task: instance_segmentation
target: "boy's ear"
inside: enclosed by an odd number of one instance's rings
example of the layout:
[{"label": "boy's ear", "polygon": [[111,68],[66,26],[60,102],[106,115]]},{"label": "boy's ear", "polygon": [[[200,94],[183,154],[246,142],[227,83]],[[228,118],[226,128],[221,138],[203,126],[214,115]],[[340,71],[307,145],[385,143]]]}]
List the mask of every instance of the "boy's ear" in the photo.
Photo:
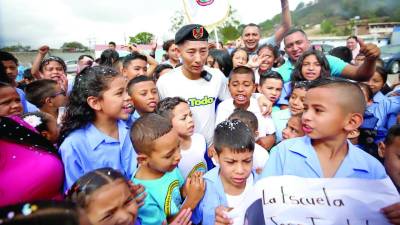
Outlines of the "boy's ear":
[{"label": "boy's ear", "polygon": [[347,138],[349,139],[354,138],[355,138],[359,137],[360,133],[359,129],[357,129],[352,131],[348,134]]},{"label": "boy's ear", "polygon": [[142,153],[139,153],[137,156],[137,161],[139,165],[143,165],[147,163],[148,159],[148,156]]},{"label": "boy's ear", "polygon": [[352,113],[349,117],[349,118],[346,125],[345,125],[344,129],[350,133],[352,131],[357,129],[362,125],[363,121],[363,115],[359,113]]},{"label": "boy's ear", "polygon": [[102,107],[99,101],[98,97],[93,96],[89,96],[86,101],[87,101],[88,105],[93,109],[97,111],[99,111],[103,108]]},{"label": "boy's ear", "polygon": [[378,155],[382,158],[384,158],[385,151],[386,149],[386,144],[385,146],[384,141],[383,143],[382,141],[378,143]]},{"label": "boy's ear", "polygon": [[44,100],[45,105],[46,104],[48,104],[52,103],[52,98],[50,97],[46,97]]},{"label": "boy's ear", "polygon": [[42,131],[40,132],[42,136],[43,136],[47,139],[49,140],[50,138],[50,133],[47,131]]}]

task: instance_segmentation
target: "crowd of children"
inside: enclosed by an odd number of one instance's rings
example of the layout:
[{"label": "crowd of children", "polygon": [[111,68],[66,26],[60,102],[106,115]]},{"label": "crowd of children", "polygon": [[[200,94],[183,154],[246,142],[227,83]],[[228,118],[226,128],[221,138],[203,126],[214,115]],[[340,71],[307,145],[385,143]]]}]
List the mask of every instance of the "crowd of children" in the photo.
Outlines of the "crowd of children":
[{"label": "crowd of children", "polygon": [[[132,53],[120,59],[114,49],[108,49],[96,63],[90,55],[79,57],[78,74],[71,80],[67,79],[65,62],[57,56],[45,57],[49,49],[46,45],[40,48],[31,70],[34,79],[21,86],[16,82],[18,59],[9,52],[0,52],[0,204],[0,224],[52,224],[57,217],[65,224],[141,224],[145,225],[174,224],[243,224],[244,213],[230,218],[226,212],[239,206],[254,183],[261,177],[291,175],[310,178],[348,178],[381,179],[389,176],[400,191],[400,93],[397,86],[384,89],[389,74],[379,65],[379,48],[350,36],[349,40],[358,42],[357,55],[351,58],[353,65],[313,49],[303,30],[290,27],[287,0],[281,0],[284,22],[267,44],[259,42],[260,30],[256,24],[245,25],[242,33],[243,45],[230,52],[224,49],[209,50],[207,29],[197,24],[184,25],[177,33],[174,40],[167,41],[163,46],[167,59],[158,65],[152,56],[140,53],[135,45],[129,46]],[[400,224],[400,203],[381,209],[391,224]],[[287,58],[283,58],[279,48],[282,39]]]}]

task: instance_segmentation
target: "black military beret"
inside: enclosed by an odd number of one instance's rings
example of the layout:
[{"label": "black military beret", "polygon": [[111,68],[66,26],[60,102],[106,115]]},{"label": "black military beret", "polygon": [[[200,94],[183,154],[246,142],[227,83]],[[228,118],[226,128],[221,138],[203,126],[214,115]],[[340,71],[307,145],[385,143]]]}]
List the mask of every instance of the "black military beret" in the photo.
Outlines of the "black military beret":
[{"label": "black military beret", "polygon": [[190,24],[184,26],[178,30],[175,36],[175,44],[179,44],[186,40],[197,41],[208,41],[208,37],[209,35],[207,31],[204,27],[204,26],[197,24]]}]

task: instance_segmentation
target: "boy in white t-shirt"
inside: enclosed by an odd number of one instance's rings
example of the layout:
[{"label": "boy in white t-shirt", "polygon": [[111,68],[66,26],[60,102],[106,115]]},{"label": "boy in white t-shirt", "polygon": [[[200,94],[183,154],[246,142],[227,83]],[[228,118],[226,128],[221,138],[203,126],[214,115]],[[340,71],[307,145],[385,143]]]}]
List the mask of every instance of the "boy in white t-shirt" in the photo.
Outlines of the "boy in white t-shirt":
[{"label": "boy in white t-shirt", "polygon": [[[241,121],[247,125],[252,132],[255,139],[258,135],[258,121],[256,116],[252,112],[238,108],[233,112],[229,118],[229,120],[237,119]],[[257,174],[261,174],[262,170],[264,167],[269,157],[269,155],[268,151],[261,146],[259,144],[255,143],[253,157],[253,169]]]},{"label": "boy in white t-shirt", "polygon": [[162,116],[171,120],[172,125],[174,130],[176,130],[178,134],[180,139],[181,159],[178,165],[180,171],[184,178],[190,177],[193,173],[197,171],[205,173],[207,170],[206,162],[204,157],[207,147],[206,141],[203,135],[198,133],[194,133],[194,124],[191,111],[187,102],[183,99],[179,97],[168,97],[159,102],[156,112]]},{"label": "boy in white t-shirt", "polygon": [[254,71],[246,66],[240,66],[235,68],[232,72],[229,77],[229,81],[228,86],[232,98],[226,100],[222,102],[218,105],[216,119],[216,124],[218,124],[226,119],[233,113],[236,108],[240,108],[251,112],[255,114],[257,118],[258,122],[258,134],[257,143],[261,145],[264,148],[268,150],[274,145],[275,139],[274,132],[275,134],[275,127],[271,117],[267,117],[263,116],[261,112],[256,99],[252,97],[252,95],[256,89]]}]

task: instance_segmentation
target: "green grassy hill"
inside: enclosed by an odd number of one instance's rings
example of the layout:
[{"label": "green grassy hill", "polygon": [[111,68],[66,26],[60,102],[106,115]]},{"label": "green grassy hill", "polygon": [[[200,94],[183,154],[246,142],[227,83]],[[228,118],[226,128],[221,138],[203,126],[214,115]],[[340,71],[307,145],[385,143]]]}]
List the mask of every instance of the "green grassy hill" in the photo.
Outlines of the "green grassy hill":
[{"label": "green grassy hill", "polygon": [[[351,31],[347,27],[339,28],[334,25],[337,24],[342,24],[349,21],[356,16],[359,16],[362,20],[366,19],[370,22],[400,21],[400,0],[319,0],[314,4],[306,4],[300,3],[297,7],[295,11],[292,11],[292,20],[294,26],[306,28],[317,24],[321,24],[323,21],[333,28],[327,33],[334,33],[344,35],[349,35]],[[274,16],[271,20],[267,20],[259,24],[261,26],[263,34],[268,35],[272,33],[274,25],[280,23],[281,19],[281,15],[279,14]]]}]

